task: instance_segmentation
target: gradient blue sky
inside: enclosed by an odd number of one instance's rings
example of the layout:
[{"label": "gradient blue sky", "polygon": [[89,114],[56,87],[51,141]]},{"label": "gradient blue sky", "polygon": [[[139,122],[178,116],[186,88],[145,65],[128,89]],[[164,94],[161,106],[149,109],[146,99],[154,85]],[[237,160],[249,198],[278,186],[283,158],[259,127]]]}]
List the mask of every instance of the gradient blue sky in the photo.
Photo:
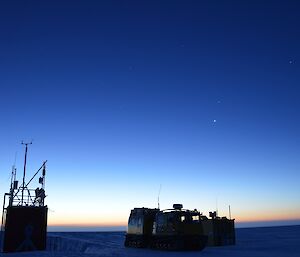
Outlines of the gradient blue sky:
[{"label": "gradient blue sky", "polygon": [[188,208],[198,208],[206,214],[218,206],[220,215],[228,215],[227,207],[230,203],[233,215],[239,222],[270,220],[300,220],[300,139],[299,102],[300,90],[300,1],[9,1],[0,3],[0,107],[1,127],[0,168],[1,172],[0,193],[8,190],[10,170],[17,152],[17,164],[19,179],[22,172],[23,150],[20,141],[34,140],[28,155],[28,177],[36,170],[44,159],[48,159],[47,198],[50,225],[102,226],[125,225],[131,208],[138,207],[156,207],[159,188],[162,184],[160,199],[162,208],[169,208],[174,203],[181,203]]}]

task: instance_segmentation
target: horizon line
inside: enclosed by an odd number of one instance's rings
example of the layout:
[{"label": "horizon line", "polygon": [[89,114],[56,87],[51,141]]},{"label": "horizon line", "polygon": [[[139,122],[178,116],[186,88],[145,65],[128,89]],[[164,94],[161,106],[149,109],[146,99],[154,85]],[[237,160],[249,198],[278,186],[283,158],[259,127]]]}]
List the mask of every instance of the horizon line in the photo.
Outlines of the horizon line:
[{"label": "horizon line", "polygon": [[[127,230],[127,224],[125,225],[85,225],[76,224],[72,225],[48,225],[47,227],[47,231],[50,232],[122,232]],[[300,219],[295,219],[293,220],[278,220],[260,221],[256,221],[236,222],[235,224],[235,228],[246,228],[265,227],[288,226],[295,226],[300,225]]]}]

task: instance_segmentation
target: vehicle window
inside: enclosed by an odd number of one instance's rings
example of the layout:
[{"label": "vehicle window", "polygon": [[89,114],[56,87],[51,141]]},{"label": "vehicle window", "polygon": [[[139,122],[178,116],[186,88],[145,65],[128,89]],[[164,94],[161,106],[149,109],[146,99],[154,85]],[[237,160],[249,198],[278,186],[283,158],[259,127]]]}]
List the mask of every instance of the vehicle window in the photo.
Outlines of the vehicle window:
[{"label": "vehicle window", "polygon": [[199,221],[199,216],[198,215],[196,216],[192,216],[192,220],[195,221]]}]

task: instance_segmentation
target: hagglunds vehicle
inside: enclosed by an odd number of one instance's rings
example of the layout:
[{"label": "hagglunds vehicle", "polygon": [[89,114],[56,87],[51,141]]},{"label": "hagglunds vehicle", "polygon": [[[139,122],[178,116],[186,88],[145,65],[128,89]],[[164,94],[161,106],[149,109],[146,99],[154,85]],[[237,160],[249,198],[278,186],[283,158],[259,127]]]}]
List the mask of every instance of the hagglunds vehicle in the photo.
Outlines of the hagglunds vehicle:
[{"label": "hagglunds vehicle", "polygon": [[203,227],[201,222],[202,214],[196,210],[183,209],[182,204],[174,204],[172,209],[163,210],[147,208],[134,208],[131,212],[128,223],[128,229],[125,240],[125,247],[133,247],[142,248],[149,247],[154,249],[175,250],[203,250],[207,244],[208,236],[203,233]]}]

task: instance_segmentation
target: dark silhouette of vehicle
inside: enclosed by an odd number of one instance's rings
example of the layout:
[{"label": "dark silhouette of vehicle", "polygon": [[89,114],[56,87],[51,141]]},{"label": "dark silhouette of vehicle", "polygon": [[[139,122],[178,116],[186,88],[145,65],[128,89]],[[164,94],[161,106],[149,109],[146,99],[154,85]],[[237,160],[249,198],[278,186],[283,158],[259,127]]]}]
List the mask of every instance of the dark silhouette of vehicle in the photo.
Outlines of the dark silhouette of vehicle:
[{"label": "dark silhouette of vehicle", "polygon": [[199,211],[183,209],[181,204],[174,204],[172,209],[163,210],[146,208],[134,208],[131,212],[128,223],[128,231],[126,235],[125,242],[125,247],[132,247],[143,248],[148,247],[156,249],[173,250],[203,250],[207,244],[208,236],[203,233],[203,226],[201,221],[202,215]]},{"label": "dark silhouette of vehicle", "polygon": [[204,234],[208,236],[208,239],[207,246],[216,246],[235,245],[235,227],[234,222],[235,220],[230,218],[224,217],[218,217],[216,211],[212,212],[210,212],[209,215],[210,219],[205,216],[202,216],[201,221],[203,226],[203,230]]}]

